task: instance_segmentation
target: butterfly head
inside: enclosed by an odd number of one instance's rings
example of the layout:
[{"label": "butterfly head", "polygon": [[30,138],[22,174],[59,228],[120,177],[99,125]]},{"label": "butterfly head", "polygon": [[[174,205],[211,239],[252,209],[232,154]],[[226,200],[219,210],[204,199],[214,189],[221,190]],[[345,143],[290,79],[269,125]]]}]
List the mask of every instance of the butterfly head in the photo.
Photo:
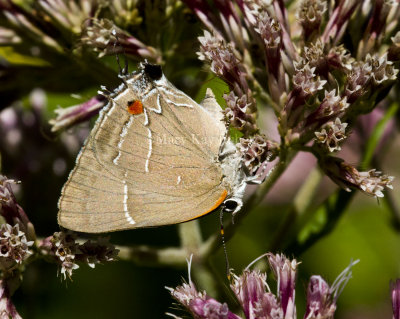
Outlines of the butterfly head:
[{"label": "butterfly head", "polygon": [[160,65],[148,63],[146,59],[145,61],[140,63],[139,66],[139,68],[150,80],[155,81],[156,81],[162,78],[163,74],[162,68]]},{"label": "butterfly head", "polygon": [[233,215],[234,215],[239,212],[242,207],[243,203],[241,198],[239,197],[233,197],[224,201],[222,205],[222,209],[224,213],[229,213]]}]

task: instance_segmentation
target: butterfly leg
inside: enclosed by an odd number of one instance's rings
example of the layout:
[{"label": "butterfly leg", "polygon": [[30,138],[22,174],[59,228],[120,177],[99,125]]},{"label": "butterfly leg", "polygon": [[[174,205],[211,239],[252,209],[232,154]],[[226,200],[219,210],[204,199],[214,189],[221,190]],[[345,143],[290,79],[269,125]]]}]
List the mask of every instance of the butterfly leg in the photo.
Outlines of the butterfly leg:
[{"label": "butterfly leg", "polygon": [[263,183],[270,175],[272,173],[276,166],[274,166],[269,170],[267,174],[265,174],[266,170],[267,170],[268,160],[267,160],[263,162],[263,163],[260,170],[253,176],[247,176],[245,180],[246,183],[248,184],[259,185]]}]

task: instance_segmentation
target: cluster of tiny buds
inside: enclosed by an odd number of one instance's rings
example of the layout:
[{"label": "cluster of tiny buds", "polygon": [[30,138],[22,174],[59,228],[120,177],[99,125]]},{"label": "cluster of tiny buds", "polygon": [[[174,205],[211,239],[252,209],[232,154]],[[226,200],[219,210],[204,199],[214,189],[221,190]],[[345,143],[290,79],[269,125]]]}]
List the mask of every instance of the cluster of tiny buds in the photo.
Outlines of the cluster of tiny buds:
[{"label": "cluster of tiny buds", "polygon": [[240,54],[235,49],[234,45],[225,41],[220,34],[216,33],[211,34],[210,32],[204,30],[204,36],[198,38],[200,45],[200,50],[197,54],[200,60],[210,63],[212,72],[226,81],[234,90],[238,94],[247,94],[248,89],[247,78],[247,73],[239,58]]},{"label": "cluster of tiny buds", "polygon": [[387,81],[392,81],[396,79],[396,76],[399,70],[395,68],[393,62],[388,60],[386,54],[380,57],[376,55],[372,56],[369,54],[365,57],[365,61],[360,61],[352,63],[352,68],[349,74],[345,89],[345,94],[348,98],[349,102],[352,103],[366,93],[371,87],[378,87]]},{"label": "cluster of tiny buds", "polygon": [[316,33],[321,23],[322,18],[327,9],[327,5],[326,1],[316,0],[303,0],[300,4],[297,14],[297,18],[302,25],[305,39],[309,39],[312,33]]},{"label": "cluster of tiny buds", "polygon": [[359,172],[358,176],[356,176],[359,186],[364,193],[372,194],[377,197],[384,197],[382,192],[385,188],[393,189],[392,182],[395,178],[393,176],[383,175],[381,171],[376,171],[376,169],[372,169],[365,172]]},{"label": "cluster of tiny buds", "polygon": [[[99,52],[99,57],[103,56],[110,53],[113,49],[113,45],[116,41],[115,37],[112,33],[113,30],[117,30],[117,29],[111,20],[103,19],[101,20],[94,20],[92,24],[88,25],[85,29],[81,37],[81,42],[88,46],[92,47],[95,51]],[[118,33],[121,39],[122,39],[121,29]],[[120,50],[120,48],[115,48],[116,50]]]},{"label": "cluster of tiny buds", "polygon": [[62,276],[71,278],[73,270],[74,270],[80,267],[75,263],[75,255],[79,252],[78,243],[76,243],[77,236],[72,232],[57,232],[51,237],[50,241],[51,245],[51,249],[56,257],[59,261],[61,266],[61,272]]},{"label": "cluster of tiny buds", "polygon": [[233,52],[233,48],[232,44],[225,42],[222,37],[217,34],[212,34],[208,31],[204,31],[204,36],[198,38],[201,45],[200,50],[197,54],[200,60],[205,61],[211,63],[211,70],[216,74],[220,76],[225,77],[231,67],[239,63]]},{"label": "cluster of tiny buds", "polygon": [[327,81],[325,80],[321,80],[320,77],[315,75],[316,67],[310,67],[307,63],[303,68],[298,70],[293,77],[293,83],[295,87],[300,89],[304,95],[312,95],[323,88]]},{"label": "cluster of tiny buds", "polygon": [[304,65],[308,65],[312,68],[316,68],[316,73],[322,75],[327,76],[328,72],[332,69],[340,69],[346,72],[352,68],[352,64],[354,61],[350,54],[343,46],[334,46],[328,50],[326,44],[320,40],[316,40],[318,41],[310,43],[308,46],[305,46],[300,57],[298,61],[294,61],[294,65],[297,70],[300,70],[306,66]]},{"label": "cluster of tiny buds", "polygon": [[386,188],[393,189],[392,182],[395,177],[382,174],[381,172],[374,169],[368,171],[362,172],[359,171],[354,167],[337,157],[327,156],[320,162],[320,166],[325,173],[329,177],[340,186],[349,192],[353,188],[358,189],[369,195],[377,197],[384,197],[383,190]]},{"label": "cluster of tiny buds", "polygon": [[325,124],[320,132],[315,132],[317,142],[322,144],[331,152],[337,151],[341,150],[340,143],[347,137],[345,133],[346,128],[348,124],[346,123],[342,123],[340,119],[336,118],[335,122],[330,121]]},{"label": "cluster of tiny buds", "polygon": [[5,223],[0,226],[0,261],[1,269],[9,271],[13,269],[14,266],[20,264],[32,254],[32,252],[29,248],[35,243],[32,241],[28,241],[24,232],[20,231],[19,224],[13,226],[9,224]]},{"label": "cluster of tiny buds", "polygon": [[268,15],[266,11],[256,16],[257,20],[257,25],[256,23],[255,31],[260,34],[261,39],[263,39],[266,48],[278,48],[281,43],[281,28],[279,23]]},{"label": "cluster of tiny buds", "polygon": [[32,247],[36,238],[34,228],[21,206],[18,205],[12,187],[16,182],[4,176],[0,175],[0,212],[2,223],[0,227],[0,267],[4,272],[9,272],[21,265],[33,254]]},{"label": "cluster of tiny buds", "polygon": [[263,163],[267,160],[272,161],[276,155],[277,151],[277,144],[270,141],[264,136],[258,134],[250,138],[240,138],[239,142],[237,146],[241,155],[243,159],[243,163],[245,167],[248,171],[250,175],[254,175]]},{"label": "cluster of tiny buds", "polygon": [[88,240],[81,244],[77,242],[77,235],[71,231],[63,231],[55,233],[51,236],[43,240],[40,246],[43,253],[53,257],[59,264],[61,268],[61,273],[64,278],[71,278],[73,271],[79,268],[78,262],[86,264],[93,268],[98,264],[105,262],[117,260],[116,259],[119,250],[109,243],[109,238],[100,237],[95,241]]},{"label": "cluster of tiny buds", "polygon": [[255,105],[255,101],[252,96],[244,95],[240,97],[236,96],[232,90],[230,93],[223,96],[226,102],[227,106],[224,111],[224,113],[231,126],[241,131],[246,136],[253,134],[257,129],[255,122],[254,114],[251,113]]},{"label": "cluster of tiny buds", "polygon": [[90,47],[99,53],[99,57],[110,54],[122,53],[145,59],[149,59],[155,61],[160,61],[160,53],[155,48],[146,45],[125,31],[119,28],[111,21],[107,19],[93,19],[91,24],[86,25],[84,29],[80,40],[82,44]]},{"label": "cluster of tiny buds", "polygon": [[342,97],[336,94],[336,90],[334,89],[331,91],[325,91],[325,96],[323,101],[321,104],[322,115],[321,113],[319,117],[324,117],[331,116],[335,114],[337,115],[341,113],[346,110],[349,106],[349,103],[347,103],[347,97]]}]

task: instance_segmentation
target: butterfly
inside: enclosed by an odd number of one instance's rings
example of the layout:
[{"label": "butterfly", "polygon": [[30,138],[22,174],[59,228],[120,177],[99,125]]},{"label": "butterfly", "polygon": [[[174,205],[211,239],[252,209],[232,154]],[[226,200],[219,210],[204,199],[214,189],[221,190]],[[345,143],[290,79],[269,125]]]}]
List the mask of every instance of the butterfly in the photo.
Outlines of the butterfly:
[{"label": "butterfly", "polygon": [[101,111],[99,117],[76,160],[76,164],[62,190],[59,202],[58,222],[64,228],[87,233],[97,233],[181,223],[198,218],[218,209],[235,214],[240,210],[243,204],[242,200],[246,185],[255,180],[248,176],[243,168],[243,158],[229,137],[222,110],[209,88],[201,104],[197,103],[167,80],[160,66],[145,62],[140,64],[138,70],[130,74],[120,74],[122,84],[107,96],[109,102]]}]

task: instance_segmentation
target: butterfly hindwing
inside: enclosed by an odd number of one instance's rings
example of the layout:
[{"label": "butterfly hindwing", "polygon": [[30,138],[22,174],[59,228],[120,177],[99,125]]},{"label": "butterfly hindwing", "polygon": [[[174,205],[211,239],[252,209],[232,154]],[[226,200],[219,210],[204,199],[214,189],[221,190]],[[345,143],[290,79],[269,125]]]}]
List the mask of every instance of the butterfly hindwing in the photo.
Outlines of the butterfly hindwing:
[{"label": "butterfly hindwing", "polygon": [[[198,217],[217,207],[227,195],[227,191],[222,184],[222,172],[216,161],[220,144],[225,133],[224,126],[217,123],[207,111],[165,80],[165,81],[150,88],[147,93],[142,95],[132,86],[127,88],[110,101],[103,111],[78,159],[75,167],[63,189],[60,201],[59,223],[64,227],[83,232],[102,232],[134,228],[178,223]],[[143,103],[143,113],[131,114],[127,108],[135,99]]]}]

